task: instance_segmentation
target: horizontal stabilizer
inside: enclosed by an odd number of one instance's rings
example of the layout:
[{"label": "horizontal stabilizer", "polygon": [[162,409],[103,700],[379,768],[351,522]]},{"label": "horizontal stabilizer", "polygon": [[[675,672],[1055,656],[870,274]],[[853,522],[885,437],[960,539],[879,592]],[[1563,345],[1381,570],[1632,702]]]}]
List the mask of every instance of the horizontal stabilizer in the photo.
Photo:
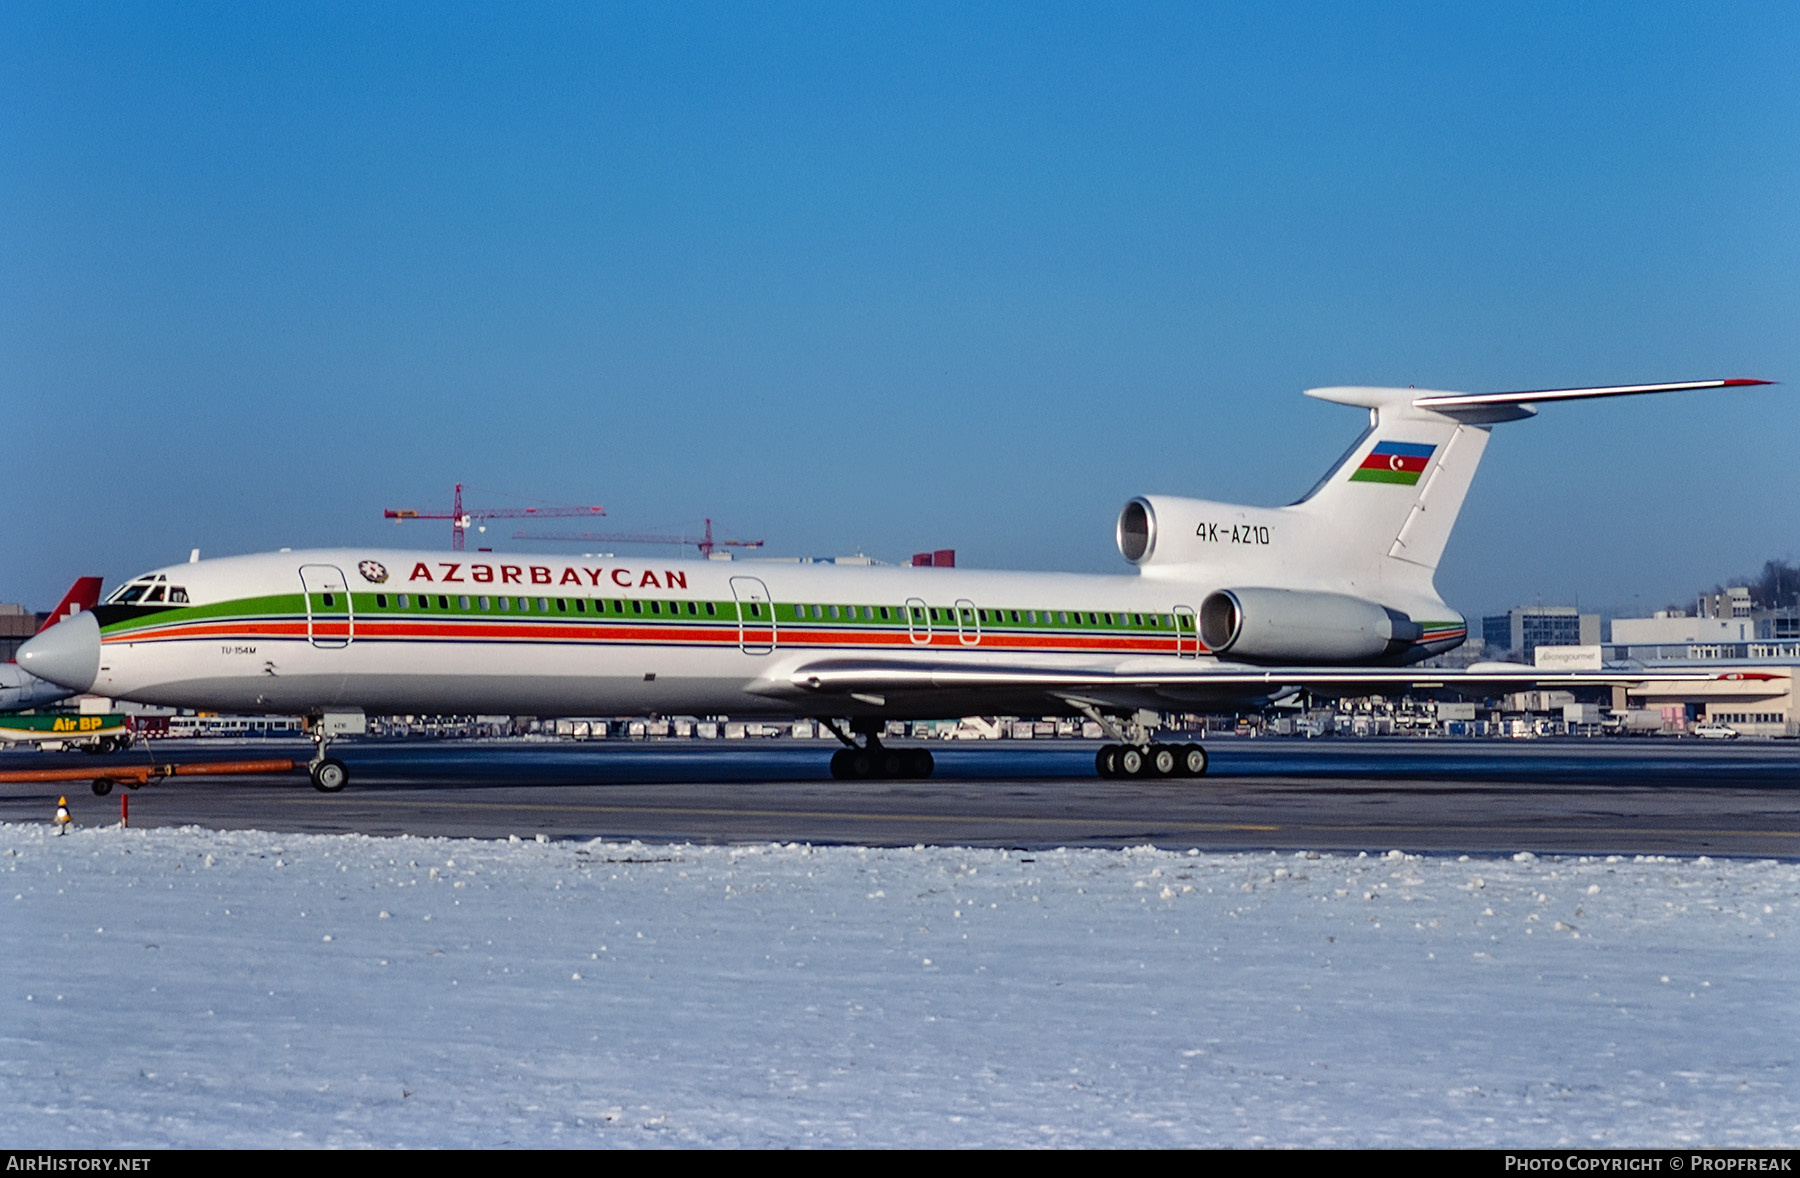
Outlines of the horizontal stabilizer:
[{"label": "horizontal stabilizer", "polygon": [[1558,401],[1734,387],[1768,385],[1771,381],[1738,378],[1683,382],[1489,393],[1434,393],[1412,399],[1415,407],[1437,411],[1507,405],[1522,405]]}]

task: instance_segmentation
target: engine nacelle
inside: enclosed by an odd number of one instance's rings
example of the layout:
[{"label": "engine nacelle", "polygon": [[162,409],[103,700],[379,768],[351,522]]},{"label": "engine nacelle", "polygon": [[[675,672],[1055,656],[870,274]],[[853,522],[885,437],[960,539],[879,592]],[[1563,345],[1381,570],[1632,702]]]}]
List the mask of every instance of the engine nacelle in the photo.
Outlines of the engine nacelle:
[{"label": "engine nacelle", "polygon": [[[1116,525],[1116,541],[1121,555],[1132,564],[1147,570],[1189,564],[1249,568],[1284,559],[1292,552],[1312,548],[1297,530],[1307,523],[1280,509],[1259,508],[1178,497],[1157,495],[1135,497],[1122,509]],[[1257,574],[1247,571],[1244,579],[1253,581]]]},{"label": "engine nacelle", "polygon": [[1408,650],[1424,630],[1406,615],[1366,600],[1338,593],[1261,588],[1218,590],[1203,600],[1199,613],[1200,640],[1214,653],[1252,662],[1306,663],[1335,663],[1368,661]]}]

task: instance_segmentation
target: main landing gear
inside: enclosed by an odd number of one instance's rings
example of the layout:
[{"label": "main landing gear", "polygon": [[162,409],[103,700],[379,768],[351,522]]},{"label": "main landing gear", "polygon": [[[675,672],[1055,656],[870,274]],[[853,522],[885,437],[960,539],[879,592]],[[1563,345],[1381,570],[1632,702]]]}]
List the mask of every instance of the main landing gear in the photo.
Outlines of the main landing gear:
[{"label": "main landing gear", "polygon": [[841,780],[896,779],[921,779],[930,777],[934,769],[934,760],[930,752],[922,748],[890,749],[881,744],[879,737],[881,721],[851,720],[851,731],[865,735],[866,743],[862,747],[834,721],[824,721],[826,725],[847,747],[834,752],[831,761],[832,777]]},{"label": "main landing gear", "polygon": [[1096,769],[1102,778],[1111,779],[1134,778],[1145,779],[1182,777],[1193,778],[1204,776],[1208,765],[1208,755],[1200,745],[1192,743],[1171,745],[1152,743],[1147,745],[1125,744],[1108,744],[1100,749],[1096,757]]},{"label": "main landing gear", "polygon": [[1100,777],[1107,779],[1146,779],[1195,778],[1204,776],[1208,767],[1208,755],[1198,743],[1166,744],[1152,741],[1151,736],[1162,720],[1157,713],[1143,709],[1123,718],[1105,714],[1092,701],[1068,700],[1074,707],[1115,737],[1118,743],[1103,746],[1096,755],[1096,768]]}]

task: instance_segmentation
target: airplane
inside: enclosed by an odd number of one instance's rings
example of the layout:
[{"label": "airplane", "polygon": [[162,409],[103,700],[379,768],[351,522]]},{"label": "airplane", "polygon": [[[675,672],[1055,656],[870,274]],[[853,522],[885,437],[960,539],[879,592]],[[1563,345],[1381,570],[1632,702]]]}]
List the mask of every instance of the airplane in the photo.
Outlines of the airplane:
[{"label": "airplane", "polygon": [[[74,695],[76,691],[44,680],[22,669],[14,660],[0,664],[0,713],[20,711],[56,702]],[[77,579],[39,629],[38,634],[77,613],[95,608],[104,579],[96,576],[85,576]]]},{"label": "airplane", "polygon": [[317,749],[309,767],[315,788],[332,793],[345,787],[350,771],[327,751],[333,738],[362,731],[367,714],[702,715],[820,720],[843,744],[830,766],[838,778],[929,776],[930,752],[883,745],[886,721],[991,714],[1086,716],[1113,737],[1095,756],[1102,777],[1202,776],[1208,761],[1201,745],[1156,742],[1160,714],[1281,700],[1303,691],[1342,695],[1430,688],[1483,692],[1520,686],[1614,684],[1643,676],[1484,664],[1457,671],[1416,665],[1465,641],[1467,621],[1437,594],[1433,576],[1494,424],[1532,417],[1541,403],[1769,383],[1731,379],[1481,394],[1378,387],[1321,387],[1307,395],[1367,411],[1369,426],[1305,497],[1272,509],[1155,494],[1130,499],[1116,521],[1115,540],[1132,573],[1111,575],[705,560],[624,559],[337,549],[236,556],[165,566],[132,579],[101,604],[27,641],[18,659],[29,672],[67,688],[149,703],[225,711],[303,714]]}]

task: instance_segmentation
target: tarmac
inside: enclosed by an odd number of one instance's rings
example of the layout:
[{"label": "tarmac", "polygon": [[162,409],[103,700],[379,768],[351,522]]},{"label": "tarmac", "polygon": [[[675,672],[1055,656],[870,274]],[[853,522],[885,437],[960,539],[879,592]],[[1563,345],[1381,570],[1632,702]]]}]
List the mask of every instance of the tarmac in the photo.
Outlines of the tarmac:
[{"label": "tarmac", "polygon": [[[1019,847],[1156,845],[1167,848],[1496,853],[1627,854],[1800,857],[1800,742],[1588,739],[1509,740],[1223,738],[1207,739],[1212,768],[1205,778],[1117,782],[1095,776],[1093,741],[936,742],[937,773],[929,780],[839,783],[828,776],[833,743],[782,739],[739,742],[362,740],[338,742],[331,751],[351,767],[350,787],[331,796],[312,789],[304,773],[164,779],[96,798],[84,781],[0,785],[0,822],[47,822],[65,794],[79,824],[116,824],[128,804],[130,825],[486,838],[535,837],[713,843],[922,844]],[[15,750],[0,753],[0,770],[109,766],[309,757],[305,741],[163,741],[107,756]]]}]

